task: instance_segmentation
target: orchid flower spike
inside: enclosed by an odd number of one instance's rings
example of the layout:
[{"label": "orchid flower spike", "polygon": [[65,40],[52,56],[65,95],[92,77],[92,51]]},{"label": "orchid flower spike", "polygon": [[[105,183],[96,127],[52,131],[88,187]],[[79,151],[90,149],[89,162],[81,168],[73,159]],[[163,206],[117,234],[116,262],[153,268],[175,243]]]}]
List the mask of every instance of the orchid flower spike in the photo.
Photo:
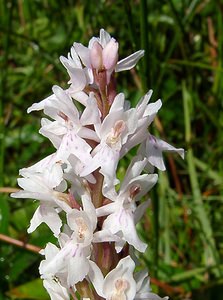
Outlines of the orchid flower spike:
[{"label": "orchid flower spike", "polygon": [[[144,54],[142,49],[119,61],[119,43],[102,28],[98,37],[91,38],[87,47],[75,42],[67,57],[61,56],[60,60],[68,72],[69,80],[67,89],[63,89],[56,85],[52,87],[52,94],[29,108],[28,112],[43,110],[44,115],[39,132],[51,142],[54,148],[53,153],[30,167],[21,169],[18,184],[22,189],[10,196],[17,198],[28,198],[36,201],[38,206],[31,220],[28,232],[31,233],[44,222],[57,240],[56,244],[48,242],[45,248],[40,252],[44,257],[40,264],[39,270],[44,286],[52,300],[84,299],[89,300],[101,299],[112,300],[155,300],[168,299],[168,297],[162,298],[151,292],[147,271],[135,272],[135,267],[138,262],[134,251],[145,252],[147,245],[137,231],[136,226],[150,205],[150,198],[148,194],[158,180],[158,174],[154,174],[155,167],[165,171],[165,163],[162,155],[163,151],[176,152],[183,158],[185,151],[181,148],[176,148],[149,133],[151,124],[162,105],[161,99],[149,104],[152,94],[151,90],[141,98],[136,107],[131,107],[130,102],[126,100],[124,93],[116,93],[116,72],[132,69]],[[133,157],[121,181],[118,175],[122,158]],[[134,157],[129,152],[137,146]]]}]

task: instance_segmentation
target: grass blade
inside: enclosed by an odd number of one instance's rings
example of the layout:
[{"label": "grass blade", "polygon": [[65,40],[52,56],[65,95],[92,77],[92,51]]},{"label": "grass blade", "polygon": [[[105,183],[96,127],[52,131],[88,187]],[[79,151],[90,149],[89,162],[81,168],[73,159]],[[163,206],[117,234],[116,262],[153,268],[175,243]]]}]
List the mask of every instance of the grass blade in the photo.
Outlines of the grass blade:
[{"label": "grass blade", "polygon": [[218,253],[216,247],[212,229],[206,210],[205,210],[199,185],[197,175],[194,158],[193,151],[190,145],[191,139],[191,127],[190,110],[191,96],[186,87],[185,82],[183,82],[182,90],[183,92],[184,114],[185,122],[185,134],[186,142],[188,146],[187,155],[187,159],[189,175],[192,190],[193,198],[193,206],[191,208],[198,223],[201,233],[200,237],[201,237],[203,242],[204,248],[204,254],[205,264],[208,266],[217,265],[219,261]]}]

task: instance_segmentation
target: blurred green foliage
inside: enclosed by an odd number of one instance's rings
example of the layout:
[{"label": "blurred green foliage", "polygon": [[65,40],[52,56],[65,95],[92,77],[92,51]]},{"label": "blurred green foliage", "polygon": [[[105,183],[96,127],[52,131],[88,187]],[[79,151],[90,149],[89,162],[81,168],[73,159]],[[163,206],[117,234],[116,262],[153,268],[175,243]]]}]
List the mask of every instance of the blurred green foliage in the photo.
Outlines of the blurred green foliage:
[{"label": "blurred green foliage", "polygon": [[[141,48],[146,49],[145,56],[135,70],[118,75],[118,89],[124,91],[134,106],[140,97],[150,88],[154,90],[153,99],[162,98],[163,106],[153,128],[154,132],[172,144],[187,149],[186,158],[183,162],[177,157],[166,156],[167,172],[160,173],[159,184],[151,194],[152,204],[143,222],[139,227],[142,236],[149,244],[149,250],[141,259],[142,265],[147,265],[154,283],[159,287],[161,293],[170,295],[172,299],[221,300],[223,292],[223,236],[222,225],[223,203],[223,185],[222,181],[223,167],[222,153],[223,135],[223,1],[173,0],[106,1],[38,0],[0,1],[0,187],[15,187],[19,169],[32,164],[54,151],[48,141],[38,134],[40,123],[40,113],[26,114],[26,110],[33,102],[37,102],[50,94],[52,85],[57,84],[65,88],[68,80],[65,70],[59,62],[59,55],[66,55],[74,41],[86,44],[92,35],[97,36],[100,28],[104,28],[119,41],[121,58]],[[38,279],[39,255],[4,242],[0,240],[0,299],[48,299]],[[32,200],[20,200],[10,198],[8,193],[0,192],[0,232],[16,239],[43,247],[47,241],[52,241],[52,237],[47,227],[43,225],[31,235],[27,235],[26,230],[36,205]],[[120,168],[120,175],[128,164],[126,158]]]}]

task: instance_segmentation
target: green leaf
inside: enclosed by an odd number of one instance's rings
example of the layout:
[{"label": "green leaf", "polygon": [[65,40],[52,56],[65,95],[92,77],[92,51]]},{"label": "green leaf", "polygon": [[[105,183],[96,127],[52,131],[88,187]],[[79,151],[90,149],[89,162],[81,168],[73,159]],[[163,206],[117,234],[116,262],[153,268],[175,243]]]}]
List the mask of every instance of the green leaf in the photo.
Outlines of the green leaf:
[{"label": "green leaf", "polygon": [[41,279],[36,279],[32,281],[16,287],[12,289],[6,293],[7,295],[14,299],[24,299],[41,300],[45,300],[49,299],[49,297],[46,291],[43,286],[42,281]]},{"label": "green leaf", "polygon": [[38,255],[32,253],[22,252],[18,252],[10,269],[9,276],[9,278],[13,281],[17,279],[23,272],[39,258]]},{"label": "green leaf", "polygon": [[0,195],[0,232],[3,233],[7,233],[9,221],[9,207],[7,199],[4,196]]}]

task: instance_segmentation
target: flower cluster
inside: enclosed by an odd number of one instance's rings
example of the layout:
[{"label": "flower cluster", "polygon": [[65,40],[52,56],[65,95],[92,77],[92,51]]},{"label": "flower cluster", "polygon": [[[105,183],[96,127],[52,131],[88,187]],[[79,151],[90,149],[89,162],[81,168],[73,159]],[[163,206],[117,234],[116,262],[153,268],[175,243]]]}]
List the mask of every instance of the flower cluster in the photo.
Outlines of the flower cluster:
[{"label": "flower cluster", "polygon": [[[123,300],[140,299],[155,300],[161,298],[151,292],[147,271],[134,272],[137,259],[132,250],[145,251],[147,246],[138,236],[136,226],[149,204],[149,199],[145,199],[147,192],[156,184],[158,177],[154,172],[155,167],[161,170],[165,170],[162,154],[163,151],[175,151],[183,157],[183,149],[177,149],[150,134],[148,129],[162,105],[161,100],[149,103],[153,91],[148,92],[139,102],[136,107],[131,108],[123,93],[116,93],[115,73],[133,68],[144,53],[141,49],[126,58],[118,61],[118,42],[101,28],[99,38],[93,37],[87,47],[75,42],[67,58],[63,56],[59,58],[69,74],[69,87],[65,90],[57,86],[52,87],[53,94],[30,107],[27,112],[42,110],[47,117],[42,119],[40,133],[49,139],[55,148],[55,152],[34,165],[20,170],[21,177],[17,181],[22,190],[11,195],[16,198],[31,198],[39,201],[39,205],[32,218],[27,232],[32,233],[42,222],[47,224],[58,241],[58,246],[49,242],[41,253],[45,258],[41,263],[39,268],[43,283],[52,300],[61,300],[79,297],[91,299]],[[120,159],[138,145],[136,156],[132,160],[121,183],[117,177],[117,169]],[[145,170],[151,170],[149,175]]]}]

